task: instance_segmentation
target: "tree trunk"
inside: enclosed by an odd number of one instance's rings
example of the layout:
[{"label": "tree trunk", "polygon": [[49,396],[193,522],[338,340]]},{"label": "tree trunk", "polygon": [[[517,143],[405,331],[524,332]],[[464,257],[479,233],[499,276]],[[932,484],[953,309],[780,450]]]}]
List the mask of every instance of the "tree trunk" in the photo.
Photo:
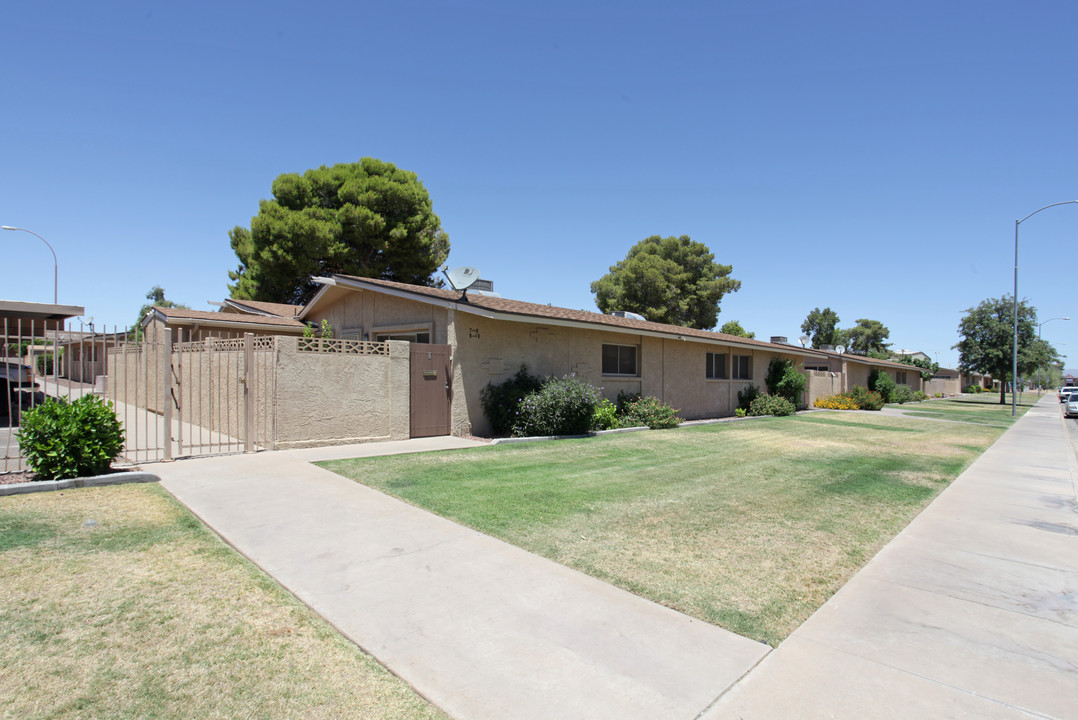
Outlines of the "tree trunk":
[{"label": "tree trunk", "polygon": [[1000,388],[1001,386],[1000,403],[1006,405],[1006,397],[1005,399],[1006,391],[1006,386],[1007,384],[1005,378],[1001,383]]}]

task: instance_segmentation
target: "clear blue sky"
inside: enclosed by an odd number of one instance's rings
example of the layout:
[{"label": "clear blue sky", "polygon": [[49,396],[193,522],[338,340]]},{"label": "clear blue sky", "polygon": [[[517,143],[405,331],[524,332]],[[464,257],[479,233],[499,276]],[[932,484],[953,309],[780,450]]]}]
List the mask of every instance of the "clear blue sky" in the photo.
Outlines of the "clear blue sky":
[{"label": "clear blue sky", "polygon": [[[594,310],[590,285],[647,235],[687,235],[708,245],[743,287],[723,300],[719,323],[734,319],[759,336],[797,336],[809,310],[830,305],[846,328],[862,317],[883,321],[896,348],[919,349],[954,367],[956,331],[963,309],[1012,291],[1014,221],[1049,203],[1078,198],[1077,4],[1072,2],[819,2],[412,2],[36,2],[7,2],[1,11],[0,224],[25,227],[47,238],[60,258],[60,303],[83,305],[97,327],[130,324],[152,285],[164,286],[168,298],[202,310],[227,295],[227,272],[237,266],[226,231],[249,222],[278,174],[373,156],[417,172],[452,242],[449,265],[476,265],[504,297]],[[1075,316],[1043,326],[1044,336],[1072,358],[1078,355],[1078,308],[1073,274],[1078,204],[1047,210],[1021,225],[1019,294],[1038,308],[1040,319]],[[27,233],[1,232],[3,299],[52,302],[51,254]]]}]

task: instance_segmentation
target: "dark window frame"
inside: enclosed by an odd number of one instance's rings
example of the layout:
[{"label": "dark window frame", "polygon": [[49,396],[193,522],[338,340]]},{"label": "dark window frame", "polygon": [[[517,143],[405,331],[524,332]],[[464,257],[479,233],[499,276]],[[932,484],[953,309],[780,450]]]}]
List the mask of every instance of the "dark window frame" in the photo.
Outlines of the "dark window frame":
[{"label": "dark window frame", "polygon": [[[728,353],[711,352],[707,352],[705,361],[706,365],[705,370],[705,375],[706,379],[724,380],[729,379],[729,374],[727,366]],[[721,359],[720,367],[716,368],[716,360]]]},{"label": "dark window frame", "polygon": [[[639,346],[610,343],[603,343],[601,347],[601,363],[602,375],[618,377],[640,377]],[[614,349],[613,365],[610,364],[611,359],[609,349]]]}]

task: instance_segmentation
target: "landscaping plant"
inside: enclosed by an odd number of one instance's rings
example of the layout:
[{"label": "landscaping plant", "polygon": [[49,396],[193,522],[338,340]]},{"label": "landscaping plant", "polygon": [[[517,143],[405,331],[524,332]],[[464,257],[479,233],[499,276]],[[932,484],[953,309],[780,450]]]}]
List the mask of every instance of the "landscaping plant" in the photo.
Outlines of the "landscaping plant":
[{"label": "landscaping plant", "polygon": [[748,412],[749,409],[752,403],[760,394],[759,388],[754,385],[750,385],[737,393],[738,399],[738,408]]},{"label": "landscaping plant", "polygon": [[578,378],[574,374],[546,380],[540,389],[528,394],[519,402],[516,418],[512,430],[514,436],[525,437],[585,434],[591,430],[595,410],[602,398],[599,389]]},{"label": "landscaping plant", "polygon": [[20,427],[16,434],[21,449],[30,468],[36,473],[39,480],[55,480],[96,475],[106,472],[124,447],[124,431],[111,403],[90,395],[85,395],[72,402],[59,398],[52,398],[22,414]]},{"label": "landscaping plant", "polygon": [[480,397],[483,409],[492,426],[492,433],[496,436],[509,435],[513,430],[520,401],[527,395],[540,389],[543,383],[542,379],[529,373],[526,364],[522,364],[514,376],[497,385],[489,383],[481,390]]},{"label": "landscaping plant", "polygon": [[764,416],[768,415],[781,416],[788,416],[796,413],[796,406],[786,398],[778,395],[772,395],[764,394],[753,400],[748,411],[749,416]]},{"label": "landscaping plant", "polygon": [[799,406],[802,401],[802,396],[807,382],[805,376],[794,368],[793,364],[788,360],[773,359],[770,363],[765,380],[766,385],[771,395],[783,397],[795,406]]},{"label": "landscaping plant", "polygon": [[666,429],[676,427],[680,424],[681,418],[677,416],[678,411],[655,397],[645,396],[631,401],[625,404],[625,409],[620,420],[620,424],[625,427],[646,426],[651,429]]},{"label": "landscaping plant", "polygon": [[882,398],[885,403],[894,401],[892,397],[896,387],[894,379],[884,371],[874,369],[869,373],[868,384],[868,388],[878,393]]},{"label": "landscaping plant", "polygon": [[602,430],[616,429],[620,426],[617,414],[617,406],[609,400],[603,399],[595,408],[592,423],[592,429],[597,431]]}]

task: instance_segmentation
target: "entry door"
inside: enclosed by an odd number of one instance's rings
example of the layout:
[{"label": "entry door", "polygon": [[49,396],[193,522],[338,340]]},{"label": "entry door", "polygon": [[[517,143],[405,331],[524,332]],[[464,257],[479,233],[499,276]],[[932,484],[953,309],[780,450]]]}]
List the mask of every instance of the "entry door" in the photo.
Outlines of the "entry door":
[{"label": "entry door", "polygon": [[447,345],[412,343],[410,361],[411,374],[410,389],[410,437],[421,437],[450,435],[450,404],[452,375],[451,348]]}]

